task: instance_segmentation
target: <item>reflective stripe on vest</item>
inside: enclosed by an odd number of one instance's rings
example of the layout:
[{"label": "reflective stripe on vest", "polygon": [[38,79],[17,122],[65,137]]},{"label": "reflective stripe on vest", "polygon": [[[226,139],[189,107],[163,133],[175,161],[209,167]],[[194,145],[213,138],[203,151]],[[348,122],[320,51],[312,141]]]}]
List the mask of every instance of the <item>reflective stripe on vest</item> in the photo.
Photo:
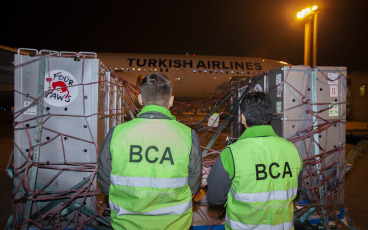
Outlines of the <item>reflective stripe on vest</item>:
[{"label": "reflective stripe on vest", "polygon": [[137,213],[131,212],[110,201],[109,204],[110,204],[110,208],[116,212],[117,216],[124,215],[147,215],[151,216],[156,215],[179,215],[184,213],[188,211],[192,206],[192,202],[190,199],[190,202],[180,204],[163,208],[158,209],[150,211],[143,213]]},{"label": "reflective stripe on vest", "polygon": [[123,186],[140,187],[162,188],[175,188],[185,186],[188,184],[188,179],[187,177],[179,178],[164,178],[142,177],[131,177],[123,176],[111,175],[111,183],[115,185]]},{"label": "reflective stripe on vest", "polygon": [[262,224],[258,225],[246,224],[232,220],[226,215],[226,222],[230,227],[232,229],[243,229],[262,230],[280,230],[289,229],[293,228],[293,223],[291,222],[287,222],[281,223],[277,225],[268,225]]},{"label": "reflective stripe on vest", "polygon": [[235,193],[233,189],[231,187],[230,189],[231,193],[236,200],[243,202],[266,202],[272,200],[285,200],[290,198],[297,195],[297,188],[292,188],[287,190],[281,191],[259,192],[261,193]]}]

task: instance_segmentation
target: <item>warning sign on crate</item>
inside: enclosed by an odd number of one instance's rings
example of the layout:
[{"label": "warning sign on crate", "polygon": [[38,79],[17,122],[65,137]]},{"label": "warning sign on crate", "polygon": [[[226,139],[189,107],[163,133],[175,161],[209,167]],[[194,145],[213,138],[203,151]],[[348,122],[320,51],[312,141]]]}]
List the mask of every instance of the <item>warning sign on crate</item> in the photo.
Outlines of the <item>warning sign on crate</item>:
[{"label": "warning sign on crate", "polygon": [[330,106],[329,113],[329,117],[334,117],[339,116],[338,107],[338,103],[332,102],[330,102],[329,108]]},{"label": "warning sign on crate", "polygon": [[276,113],[282,113],[282,102],[281,101],[277,101],[276,104]]},{"label": "warning sign on crate", "polygon": [[44,88],[45,94],[44,101],[53,106],[60,107],[66,106],[73,102],[77,98],[78,92],[78,87],[75,87],[78,83],[75,77],[70,73],[64,70],[53,70],[45,74],[45,79]]},{"label": "warning sign on crate", "polygon": [[331,80],[328,80],[328,84],[332,84],[337,85],[338,83],[338,77],[339,77],[338,73],[328,73],[328,78]]},{"label": "warning sign on crate", "polygon": [[330,85],[330,97],[338,97],[338,85]]},{"label": "warning sign on crate", "polygon": [[[26,115],[36,115],[37,113],[37,106],[35,105],[33,106],[28,108],[24,113]],[[24,108],[28,107],[32,102],[30,101],[24,101]]]},{"label": "warning sign on crate", "polygon": [[282,74],[277,74],[276,77],[277,93],[277,97],[281,97],[282,95],[282,87],[281,82],[282,84],[281,75]]}]

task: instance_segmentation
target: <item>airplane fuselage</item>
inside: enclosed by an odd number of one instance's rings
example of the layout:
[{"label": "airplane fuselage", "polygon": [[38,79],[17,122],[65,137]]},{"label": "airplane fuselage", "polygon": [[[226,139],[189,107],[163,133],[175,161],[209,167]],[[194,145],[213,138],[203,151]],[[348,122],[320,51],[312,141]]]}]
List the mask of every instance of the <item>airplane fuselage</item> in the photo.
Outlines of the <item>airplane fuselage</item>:
[{"label": "airplane fuselage", "polygon": [[283,62],[260,58],[238,57],[216,56],[205,56],[150,54],[135,54],[113,53],[98,53],[98,57],[102,62],[113,70],[119,75],[131,83],[136,85],[139,78],[155,72],[164,74],[173,82],[173,93],[176,98],[201,98],[214,96],[222,92],[229,86],[230,80],[234,77],[251,77],[288,64]]}]

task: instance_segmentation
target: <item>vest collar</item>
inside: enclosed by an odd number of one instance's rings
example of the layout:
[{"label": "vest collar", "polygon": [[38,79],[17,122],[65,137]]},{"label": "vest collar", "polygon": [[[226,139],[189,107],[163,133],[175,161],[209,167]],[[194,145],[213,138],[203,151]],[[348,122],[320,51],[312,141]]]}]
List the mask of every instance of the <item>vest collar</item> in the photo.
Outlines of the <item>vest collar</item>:
[{"label": "vest collar", "polygon": [[138,115],[138,117],[139,117],[145,113],[153,112],[157,112],[162,114],[172,119],[172,120],[176,120],[175,116],[173,116],[169,110],[161,106],[155,105],[147,105],[149,106],[144,106]]},{"label": "vest collar", "polygon": [[273,126],[267,125],[261,125],[259,126],[254,126],[247,129],[245,131],[240,137],[239,140],[247,138],[258,137],[273,136],[277,136],[272,127]]}]

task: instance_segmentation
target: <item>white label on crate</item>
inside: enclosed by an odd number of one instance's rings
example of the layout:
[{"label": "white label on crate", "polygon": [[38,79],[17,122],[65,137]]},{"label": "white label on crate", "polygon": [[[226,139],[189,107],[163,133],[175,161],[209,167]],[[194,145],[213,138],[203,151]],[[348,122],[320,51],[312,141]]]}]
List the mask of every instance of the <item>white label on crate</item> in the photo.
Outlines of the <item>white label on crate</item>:
[{"label": "white label on crate", "polygon": [[329,117],[334,117],[339,116],[338,110],[339,108],[338,109],[338,104],[335,102],[330,102],[329,107],[330,107],[329,112]]},{"label": "white label on crate", "polygon": [[330,97],[338,97],[338,85],[330,85]]},{"label": "white label on crate", "polygon": [[281,97],[282,95],[282,85],[281,74],[277,74],[276,77],[277,94],[277,97]]},{"label": "white label on crate", "polygon": [[[23,114],[28,115],[36,115],[37,113],[37,105],[35,105],[33,106],[28,108]],[[22,108],[25,108],[29,106],[32,102],[28,101],[24,101],[24,107]]]},{"label": "white label on crate", "polygon": [[338,73],[328,73],[328,78],[331,80],[328,80],[328,84],[334,84],[334,85],[338,84],[338,77],[339,79]]},{"label": "white label on crate", "polygon": [[75,77],[70,73],[64,70],[53,70],[45,74],[45,82],[44,88],[45,94],[44,101],[53,106],[62,107],[66,106],[70,104],[77,98],[79,89],[77,85],[78,83]]},{"label": "white label on crate", "polygon": [[282,113],[282,102],[281,101],[277,101],[276,104],[276,113]]},{"label": "white label on crate", "polygon": [[263,92],[262,86],[260,84],[256,84],[258,85],[255,85],[254,90],[254,92]]}]

